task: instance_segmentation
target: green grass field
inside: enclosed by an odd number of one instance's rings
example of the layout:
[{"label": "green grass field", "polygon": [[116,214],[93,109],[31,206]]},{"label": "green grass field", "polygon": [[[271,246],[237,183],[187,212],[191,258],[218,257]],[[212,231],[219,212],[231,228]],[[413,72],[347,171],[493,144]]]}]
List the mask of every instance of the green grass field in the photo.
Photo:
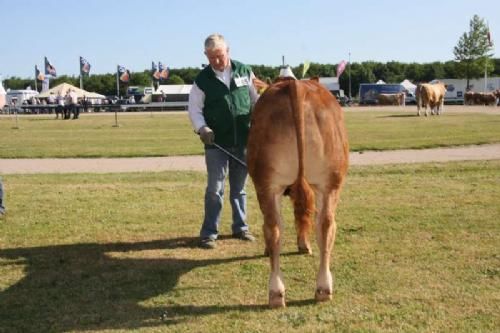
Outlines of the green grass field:
[{"label": "green grass field", "polygon": [[338,210],[338,233],[333,257],[334,295],[332,303],[317,304],[313,301],[318,255],[315,246],[313,256],[296,255],[291,209],[286,199],[283,211],[286,217],[285,238],[281,260],[287,291],[288,308],[280,310],[267,309],[268,258],[263,257],[262,221],[252,186],[248,186],[249,222],[259,241],[250,244],[228,239],[230,219],[227,203],[222,223],[222,236],[217,250],[207,251],[195,247],[203,211],[202,201],[205,178],[204,173],[180,172],[113,174],[4,175],[9,213],[0,220],[0,332],[396,332],[496,332],[500,326],[500,223],[500,161],[455,163],[351,168]]},{"label": "green grass field", "polygon": [[[79,120],[56,120],[53,115],[27,116],[19,116],[17,130],[14,116],[0,116],[0,123],[0,158],[95,157],[128,157],[185,155],[201,154],[203,149],[198,138],[193,132],[186,112],[162,113],[118,113],[118,127],[113,127],[115,120],[114,113],[98,114],[83,114]],[[494,108],[454,106],[447,106],[443,117],[416,117],[416,107],[409,106],[405,108],[392,107],[380,108],[346,108],[346,122],[352,151],[401,149],[406,148],[427,148],[500,142],[500,113]]]}]

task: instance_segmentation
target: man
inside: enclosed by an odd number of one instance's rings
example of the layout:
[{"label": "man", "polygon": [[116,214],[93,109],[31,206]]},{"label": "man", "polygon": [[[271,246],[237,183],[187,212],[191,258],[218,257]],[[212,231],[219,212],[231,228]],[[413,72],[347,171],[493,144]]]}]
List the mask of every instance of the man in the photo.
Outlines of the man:
[{"label": "man", "polygon": [[55,104],[55,97],[53,92],[50,92],[50,93],[47,99],[47,104],[51,105],[54,104]]},{"label": "man", "polygon": [[72,111],[71,107],[72,99],[70,95],[70,90],[67,90],[66,94],[64,97],[64,119],[70,119],[71,117],[71,111]]},{"label": "man", "polygon": [[221,34],[212,34],[206,38],[204,46],[209,65],[204,68],[196,78],[189,96],[189,114],[193,128],[205,145],[205,159],[208,177],[205,195],[205,214],[200,233],[200,247],[210,249],[215,248],[224,197],[224,185],[227,174],[229,178],[230,194],[230,201],[232,209],[232,236],[245,241],[255,241],[246,222],[246,197],[245,186],[247,178],[247,168],[228,154],[214,145],[216,144],[242,161],[246,161],[246,147],[250,121],[251,108],[259,97],[252,81],[255,77],[249,67],[229,58],[229,48]]},{"label": "man", "polygon": [[73,115],[73,119],[77,119],[79,118],[79,114],[78,97],[75,91],[76,90],[71,89],[69,93],[70,107],[70,111]]},{"label": "man", "polygon": [[61,114],[61,119],[64,119],[65,111],[64,113],[65,105],[65,98],[62,96],[60,92],[59,92],[56,98],[57,103],[56,112],[56,119],[60,118],[59,117],[59,114]]}]

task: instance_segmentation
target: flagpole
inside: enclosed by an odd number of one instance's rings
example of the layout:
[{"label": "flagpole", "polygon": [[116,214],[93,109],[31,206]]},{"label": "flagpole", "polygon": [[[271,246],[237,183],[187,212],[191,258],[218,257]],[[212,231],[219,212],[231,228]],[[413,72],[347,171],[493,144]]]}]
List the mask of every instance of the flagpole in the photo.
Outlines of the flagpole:
[{"label": "flagpole", "polygon": [[119,65],[117,65],[117,81],[116,79],[117,85],[117,95],[118,99],[120,98],[119,91]]},{"label": "flagpole", "polygon": [[351,88],[351,58],[350,60],[351,56],[351,54],[349,51],[349,58],[348,62],[349,68],[349,101],[350,103],[352,99]]},{"label": "flagpole", "polygon": [[38,91],[37,86],[37,79],[38,81],[37,74],[37,69],[35,64],[35,91]]},{"label": "flagpole", "polygon": [[[485,61],[484,76],[485,80],[484,85],[484,92],[487,92],[487,69],[488,57],[485,57]],[[489,27],[489,22],[487,22],[487,35],[488,45],[490,49],[493,45],[491,41],[491,35]]]},{"label": "flagpole", "polygon": [[80,89],[84,90],[83,89],[83,82],[82,67],[82,58],[81,55],[79,60],[80,76]]},{"label": "flagpole", "polygon": [[484,78],[485,82],[484,83],[484,92],[487,92],[487,59],[485,59],[485,63]]}]

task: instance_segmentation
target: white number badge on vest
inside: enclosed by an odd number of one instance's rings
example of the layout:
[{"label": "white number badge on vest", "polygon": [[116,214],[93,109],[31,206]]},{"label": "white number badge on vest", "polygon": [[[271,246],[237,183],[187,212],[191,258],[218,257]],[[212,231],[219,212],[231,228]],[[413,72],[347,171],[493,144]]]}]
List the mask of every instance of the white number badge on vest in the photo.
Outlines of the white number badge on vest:
[{"label": "white number badge on vest", "polygon": [[235,85],[238,87],[248,86],[250,83],[248,77],[238,77],[234,78],[235,81]]}]

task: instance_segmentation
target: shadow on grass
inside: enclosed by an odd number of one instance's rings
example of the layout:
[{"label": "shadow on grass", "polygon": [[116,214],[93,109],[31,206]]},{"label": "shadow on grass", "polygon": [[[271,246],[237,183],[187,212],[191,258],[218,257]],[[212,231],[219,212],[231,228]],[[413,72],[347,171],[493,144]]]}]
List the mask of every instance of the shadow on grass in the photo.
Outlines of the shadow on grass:
[{"label": "shadow on grass", "polygon": [[30,122],[42,122],[47,121],[60,120],[64,120],[61,118],[56,118],[55,115],[47,114],[49,115],[45,114],[43,115],[48,116],[50,117],[41,118],[37,118],[23,119],[23,121]]},{"label": "shadow on grass", "polygon": [[413,117],[418,118],[419,116],[415,113],[413,114],[400,114],[394,115],[380,116],[376,118],[402,118]]},{"label": "shadow on grass", "polygon": [[[216,313],[222,313],[230,311],[247,312],[277,311],[269,308],[268,304],[255,305],[244,305],[214,306],[174,306],[165,308],[161,319],[165,322],[169,322],[176,323],[180,321],[180,319],[175,317],[184,317],[206,315],[210,315]],[[318,303],[312,299],[307,300],[297,300],[287,301],[286,305],[288,308],[293,307],[298,307],[309,306]]]},{"label": "shadow on grass", "polygon": [[178,238],[174,239],[129,243],[59,245],[43,247],[0,249],[1,266],[14,266],[9,271],[16,272],[16,266],[23,269],[24,277],[16,283],[0,292],[0,332],[58,332],[79,330],[130,329],[169,325],[181,322],[196,314],[205,315],[224,312],[229,310],[248,311],[257,311],[267,307],[250,305],[218,306],[182,306],[163,304],[157,307],[146,307],[141,305],[142,302],[169,292],[175,288],[181,276],[196,268],[258,258],[263,256],[220,258],[197,260],[164,257],[144,258],[127,258],[127,253],[139,251],[187,248],[196,248],[198,238]]}]

